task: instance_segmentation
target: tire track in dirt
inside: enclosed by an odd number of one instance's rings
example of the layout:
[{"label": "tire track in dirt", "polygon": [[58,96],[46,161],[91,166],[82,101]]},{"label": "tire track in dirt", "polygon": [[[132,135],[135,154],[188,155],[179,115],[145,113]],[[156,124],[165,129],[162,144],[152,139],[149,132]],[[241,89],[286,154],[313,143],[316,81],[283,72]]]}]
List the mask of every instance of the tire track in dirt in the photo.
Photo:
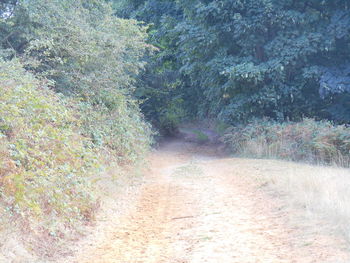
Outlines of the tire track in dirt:
[{"label": "tire track in dirt", "polygon": [[[168,143],[150,156],[150,170],[146,173],[144,182],[134,209],[128,214],[122,216],[116,215],[106,234],[104,239],[91,247],[83,249],[77,256],[75,262],[84,263],[229,263],[295,263],[309,263],[318,262],[341,263],[350,262],[348,254],[343,248],[342,242],[321,232],[313,232],[306,236],[302,228],[288,223],[290,214],[303,212],[284,209],[283,201],[274,198],[262,190],[258,189],[258,184],[249,176],[256,171],[239,159],[218,159],[211,148],[176,141]],[[309,222],[308,224],[320,224],[323,222]]]},{"label": "tire track in dirt", "polygon": [[107,235],[106,240],[91,251],[92,253],[86,254],[76,262],[94,262],[98,263],[107,262],[143,262],[144,258],[147,258],[148,262],[162,262],[166,259],[164,249],[168,247],[167,241],[163,236],[166,226],[166,217],[168,206],[169,184],[155,184],[153,185],[148,185],[142,189],[140,199],[136,206],[136,210],[133,214],[121,219],[118,225]]},{"label": "tire track in dirt", "polygon": [[[151,157],[150,163],[151,169],[147,171],[146,182],[140,191],[139,198],[132,213],[117,220],[113,230],[105,236],[104,241],[91,250],[79,255],[75,262],[84,263],[105,263],[109,262],[132,263],[151,262],[158,263],[175,262],[176,255],[172,249],[171,243],[175,228],[172,221],[177,220],[177,215],[181,216],[186,213],[183,204],[189,201],[189,197],[182,187],[173,182],[166,176],[168,166],[185,162],[183,155],[171,153],[168,157],[166,153],[160,157],[157,153]],[[182,262],[181,260],[176,262]]]}]

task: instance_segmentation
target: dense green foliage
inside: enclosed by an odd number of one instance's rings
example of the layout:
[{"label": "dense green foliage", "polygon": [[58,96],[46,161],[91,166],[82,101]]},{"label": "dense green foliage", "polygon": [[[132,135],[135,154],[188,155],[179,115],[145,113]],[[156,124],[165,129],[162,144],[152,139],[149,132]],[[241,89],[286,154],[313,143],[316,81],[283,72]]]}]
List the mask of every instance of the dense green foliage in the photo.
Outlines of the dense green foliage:
[{"label": "dense green foliage", "polygon": [[300,120],[306,116],[321,119],[325,118],[341,122],[350,122],[349,88],[350,84],[349,72],[350,58],[350,13],[348,0],[329,1],[253,0],[200,0],[188,1],[184,0],[172,1],[158,0],[126,1],[124,6],[118,1],[119,14],[129,17],[133,17],[154,24],[150,39],[160,50],[156,57],[157,62],[144,78],[146,80],[158,78],[162,81],[148,81],[147,84],[157,91],[152,93],[152,99],[145,102],[144,107],[151,117],[158,118],[159,108],[164,112],[170,111],[169,104],[186,111],[187,116],[204,118],[211,117],[218,117],[228,123],[242,122],[255,117],[268,117],[278,120]]},{"label": "dense green foliage", "polygon": [[183,84],[181,78],[176,50],[178,33],[173,30],[182,17],[182,11],[178,9],[175,1],[128,1],[130,0],[117,1],[111,0],[114,5],[117,15],[142,21],[150,25],[148,30],[149,36],[149,42],[157,48],[157,52],[152,56],[148,57],[148,64],[145,71],[142,75],[137,84],[137,88],[135,94],[142,102],[141,106],[142,110],[148,119],[165,133],[173,133],[179,123],[185,119],[188,114],[185,110],[185,103],[191,103],[191,98],[185,98],[184,90],[180,90]]},{"label": "dense green foliage", "polygon": [[136,21],[120,19],[113,15],[111,7],[102,1],[50,1],[32,0],[30,1],[19,1],[12,16],[3,18],[2,25],[5,30],[1,32],[7,39],[3,44],[3,50],[10,50],[18,56],[23,57],[26,68],[35,72],[37,76],[44,77],[54,83],[54,89],[65,96],[77,98],[80,102],[75,105],[82,121],[82,134],[92,138],[96,146],[107,147],[120,157],[122,161],[134,161],[146,151],[149,144],[150,128],[145,124],[139,111],[137,103],[132,97],[135,79],[144,66],[143,55],[152,49],[145,41],[147,35],[144,27],[139,26]]},{"label": "dense green foliage", "polygon": [[227,129],[223,138],[223,142],[229,147],[231,151],[237,154],[246,156],[262,158],[278,158],[290,160],[327,164],[335,164],[348,167],[350,164],[350,130],[344,125],[340,125],[334,126],[330,121],[315,121],[311,119],[305,119],[301,122],[288,122],[280,123],[275,121],[261,120],[254,120],[245,125],[240,125]]},{"label": "dense green foliage", "polygon": [[145,122],[134,94],[136,86],[136,79],[145,66],[145,56],[151,54],[153,47],[146,43],[147,29],[136,21],[116,17],[110,5],[103,0],[17,0],[1,1],[0,8],[0,191],[0,209],[7,212],[1,219],[9,219],[15,223],[22,222],[21,226],[30,227],[40,235],[53,238],[65,237],[64,231],[72,231],[71,226],[91,219],[97,203],[94,196],[93,178],[97,178],[102,164],[108,161],[114,161],[118,164],[133,163],[143,158],[151,143],[151,126]]},{"label": "dense green foliage", "polygon": [[[87,179],[89,175],[95,171],[98,164],[96,155],[91,148],[91,142],[77,133],[80,123],[74,115],[67,102],[48,89],[44,82],[38,80],[31,74],[26,72],[17,61],[4,62],[0,61],[0,160],[0,206],[3,211],[7,211],[12,215],[16,216],[20,215],[24,218],[31,220],[33,219],[45,222],[45,227],[54,232],[62,229],[64,225],[74,223],[80,219],[90,219],[91,211],[95,201],[92,195],[92,189]],[[6,218],[2,215],[1,220]]]}]

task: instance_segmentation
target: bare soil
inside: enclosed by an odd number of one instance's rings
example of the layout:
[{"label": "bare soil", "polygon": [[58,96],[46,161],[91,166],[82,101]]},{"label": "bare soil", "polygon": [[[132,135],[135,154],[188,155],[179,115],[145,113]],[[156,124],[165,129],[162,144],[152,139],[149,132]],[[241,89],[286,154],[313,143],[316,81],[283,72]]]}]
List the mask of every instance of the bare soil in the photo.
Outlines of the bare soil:
[{"label": "bare soil", "polygon": [[143,179],[126,190],[115,195],[116,199],[110,198],[98,219],[97,225],[91,228],[91,233],[77,245],[75,256],[63,258],[61,262],[94,263],[220,263],[294,262],[299,263],[318,262],[350,262],[350,259],[346,243],[330,231],[326,224],[320,220],[306,218],[304,209],[287,206],[286,198],[264,186],[256,178],[258,173],[268,173],[277,169],[283,170],[279,163],[268,161],[225,158],[217,154],[214,148],[178,141],[170,141],[149,156],[149,167]]}]

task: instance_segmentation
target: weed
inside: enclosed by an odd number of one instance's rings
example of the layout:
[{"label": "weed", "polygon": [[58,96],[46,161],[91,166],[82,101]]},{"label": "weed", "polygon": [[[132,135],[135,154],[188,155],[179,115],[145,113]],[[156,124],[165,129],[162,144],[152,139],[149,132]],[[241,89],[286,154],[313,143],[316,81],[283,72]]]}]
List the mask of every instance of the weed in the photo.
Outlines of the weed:
[{"label": "weed", "polygon": [[192,131],[196,136],[196,140],[200,143],[205,143],[209,141],[209,137],[204,133],[198,130],[194,130]]}]

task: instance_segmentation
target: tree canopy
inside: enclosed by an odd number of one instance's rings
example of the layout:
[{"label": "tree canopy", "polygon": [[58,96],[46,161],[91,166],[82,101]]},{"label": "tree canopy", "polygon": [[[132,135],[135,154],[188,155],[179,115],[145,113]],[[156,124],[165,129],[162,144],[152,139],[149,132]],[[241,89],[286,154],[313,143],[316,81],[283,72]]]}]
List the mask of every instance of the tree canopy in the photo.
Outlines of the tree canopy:
[{"label": "tree canopy", "polygon": [[257,117],[270,117],[277,120],[298,120],[304,117],[325,118],[342,122],[350,122],[349,86],[350,36],[350,17],[349,2],[344,0],[333,1],[269,0],[199,0],[189,1],[183,0],[173,1],[150,0],[146,1],[124,1],[131,9],[125,8],[119,3],[119,14],[152,23],[151,42],[160,48],[153,71],[155,75],[163,79],[163,86],[168,86],[165,92],[176,93],[175,98],[180,97],[186,101],[179,103],[173,100],[189,114],[198,117],[218,117],[227,122],[240,122]]}]

